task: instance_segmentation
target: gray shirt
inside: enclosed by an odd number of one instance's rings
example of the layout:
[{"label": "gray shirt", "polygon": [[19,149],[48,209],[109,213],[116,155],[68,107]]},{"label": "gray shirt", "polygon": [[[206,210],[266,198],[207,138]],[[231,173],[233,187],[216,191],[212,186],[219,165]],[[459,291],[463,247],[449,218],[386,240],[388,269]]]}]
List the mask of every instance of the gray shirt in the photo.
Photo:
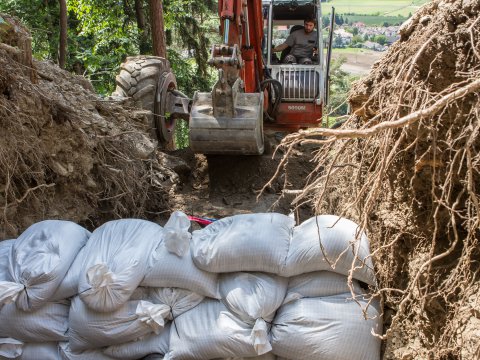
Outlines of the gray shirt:
[{"label": "gray shirt", "polygon": [[290,52],[293,55],[298,58],[304,58],[306,57],[311,58],[313,55],[313,48],[318,48],[317,41],[317,33],[315,30],[310,33],[306,34],[304,30],[302,29],[293,32],[286,39],[285,43],[292,48]]}]

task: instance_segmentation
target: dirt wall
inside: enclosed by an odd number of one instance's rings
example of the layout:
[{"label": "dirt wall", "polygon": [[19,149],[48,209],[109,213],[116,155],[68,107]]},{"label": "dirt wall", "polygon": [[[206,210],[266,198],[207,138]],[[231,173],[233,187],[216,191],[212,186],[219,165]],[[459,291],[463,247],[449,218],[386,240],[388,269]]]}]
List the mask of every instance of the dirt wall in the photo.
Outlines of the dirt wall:
[{"label": "dirt wall", "polygon": [[[14,237],[32,223],[45,219],[66,219],[75,221],[91,228],[106,220],[121,217],[142,217],[149,218],[169,209],[169,192],[172,184],[176,181],[177,175],[163,165],[155,142],[149,135],[151,120],[148,113],[136,109],[126,101],[121,103],[101,98],[95,94],[91,85],[85,78],[73,75],[48,62],[33,62],[33,68],[25,65],[19,53],[25,51],[16,45],[15,34],[4,37],[0,51],[0,238]],[[32,81],[32,70],[38,77],[38,81]],[[24,28],[19,36],[25,36]]]}]

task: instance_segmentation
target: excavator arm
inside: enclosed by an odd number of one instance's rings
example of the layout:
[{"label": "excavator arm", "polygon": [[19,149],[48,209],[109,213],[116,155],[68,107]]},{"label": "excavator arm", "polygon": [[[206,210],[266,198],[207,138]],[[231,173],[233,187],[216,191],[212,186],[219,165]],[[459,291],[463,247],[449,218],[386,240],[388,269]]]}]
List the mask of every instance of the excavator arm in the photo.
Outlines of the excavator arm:
[{"label": "excavator arm", "polygon": [[209,154],[237,154],[250,155],[263,153],[264,148],[263,135],[263,112],[264,96],[260,89],[260,83],[263,79],[261,55],[261,43],[263,36],[262,6],[260,0],[219,0],[219,14],[221,21],[221,33],[224,43],[212,45],[211,56],[208,63],[218,70],[218,79],[210,93],[198,92],[194,94],[189,122],[190,134],[190,146],[194,152]]},{"label": "excavator arm", "polygon": [[[267,128],[277,131],[295,131],[299,129],[321,125],[322,111],[327,92],[321,84],[328,83],[328,72],[324,73],[323,50],[323,38],[321,34],[321,0],[218,0],[218,9],[222,42],[211,47],[209,65],[217,69],[218,79],[210,92],[196,92],[191,100],[177,90],[176,80],[166,59],[152,56],[129,57],[121,66],[121,71],[117,78],[117,89],[113,95],[132,98],[145,109],[152,111],[152,126],[162,147],[171,149],[176,119],[186,119],[189,123],[189,137],[190,147],[195,153],[253,155],[262,154],[264,150],[263,117]],[[317,18],[319,53],[318,61],[310,65],[294,65],[273,62],[270,49],[263,60],[262,48],[272,49],[274,26],[288,27],[291,32],[297,26],[303,27],[304,19],[313,15]],[[264,25],[269,30],[264,38]]]}]

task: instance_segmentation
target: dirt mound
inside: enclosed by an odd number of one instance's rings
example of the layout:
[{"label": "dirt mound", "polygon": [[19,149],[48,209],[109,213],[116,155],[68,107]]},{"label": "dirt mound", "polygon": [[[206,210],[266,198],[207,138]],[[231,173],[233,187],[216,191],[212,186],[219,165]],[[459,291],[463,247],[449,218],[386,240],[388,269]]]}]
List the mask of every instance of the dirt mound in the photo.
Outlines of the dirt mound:
[{"label": "dirt mound", "polygon": [[379,283],[377,290],[385,305],[385,359],[472,359],[480,357],[480,334],[475,329],[480,315],[478,262],[480,258],[479,206],[480,188],[480,112],[480,1],[441,0],[431,2],[419,10],[401,29],[401,38],[375,66],[371,73],[355,85],[350,97],[353,114],[341,130],[314,130],[290,136],[284,141],[287,148],[311,142],[319,142],[318,136],[327,136],[317,157],[318,168],[325,169],[322,176],[313,176],[302,196],[313,202],[318,212],[344,214],[359,221],[369,230]]},{"label": "dirt mound", "polygon": [[156,144],[149,136],[150,118],[147,112],[136,110],[126,100],[122,103],[106,101],[96,96],[90,83],[85,79],[61,70],[55,65],[44,62],[34,62],[35,73],[38,77],[38,83],[32,82],[31,69],[19,61],[21,50],[16,46],[15,37],[10,35],[11,44],[1,43],[0,52],[0,162],[0,238],[14,237],[32,223],[45,219],[70,219],[91,228],[106,220],[121,217],[139,217],[150,218],[156,214],[169,209],[168,192],[177,175],[163,165],[162,154],[156,150]]}]

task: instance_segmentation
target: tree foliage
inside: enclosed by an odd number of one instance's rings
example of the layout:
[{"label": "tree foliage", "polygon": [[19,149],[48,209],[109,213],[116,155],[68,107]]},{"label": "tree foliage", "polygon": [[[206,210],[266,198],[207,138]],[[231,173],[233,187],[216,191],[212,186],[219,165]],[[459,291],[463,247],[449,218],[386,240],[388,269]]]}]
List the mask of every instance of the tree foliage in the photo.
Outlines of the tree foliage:
[{"label": "tree foliage", "polygon": [[385,45],[387,42],[387,37],[385,35],[381,34],[379,34],[374,37],[373,41],[376,42],[381,45]]},{"label": "tree foliage", "polygon": [[[211,0],[202,1],[190,0],[165,0],[164,6],[167,14],[166,19],[166,26],[170,33],[170,44],[179,49],[188,49],[188,54],[195,58],[198,65],[197,72],[198,76],[206,76],[208,72],[206,62],[209,56],[210,44],[209,38],[217,33],[218,24],[216,8],[216,2]],[[198,16],[191,16],[194,14]]]},{"label": "tree foliage", "polygon": [[33,51],[36,56],[43,59],[52,60],[56,59],[57,55],[59,39],[58,40],[59,8],[58,0],[46,0],[42,1],[32,0],[2,0],[0,3],[0,11],[20,18],[26,26],[30,28],[33,34],[32,45]]},{"label": "tree foliage", "polygon": [[[108,94],[113,90],[115,76],[118,72],[120,63],[129,55],[144,54],[151,54],[151,37],[149,29],[150,20],[148,0],[68,0],[68,44],[65,68],[70,71],[84,75],[90,79],[99,93]],[[187,0],[164,0],[165,29],[167,33],[168,53],[181,90],[190,94],[194,89],[205,90],[210,86],[209,73],[206,64],[209,55],[210,39],[217,30],[213,24],[218,21],[216,14],[216,2],[212,0],[203,1]],[[34,56],[38,59],[56,61],[58,57],[59,43],[59,0],[1,0],[0,11],[19,17],[32,31]],[[138,11],[142,11],[146,25],[144,29],[139,29]]]},{"label": "tree foliage", "polygon": [[348,114],[348,109],[347,96],[353,82],[358,79],[358,78],[344,71],[341,67],[346,61],[346,57],[341,57],[337,59],[332,59],[330,71],[330,100],[329,109],[332,116],[339,116]]}]

